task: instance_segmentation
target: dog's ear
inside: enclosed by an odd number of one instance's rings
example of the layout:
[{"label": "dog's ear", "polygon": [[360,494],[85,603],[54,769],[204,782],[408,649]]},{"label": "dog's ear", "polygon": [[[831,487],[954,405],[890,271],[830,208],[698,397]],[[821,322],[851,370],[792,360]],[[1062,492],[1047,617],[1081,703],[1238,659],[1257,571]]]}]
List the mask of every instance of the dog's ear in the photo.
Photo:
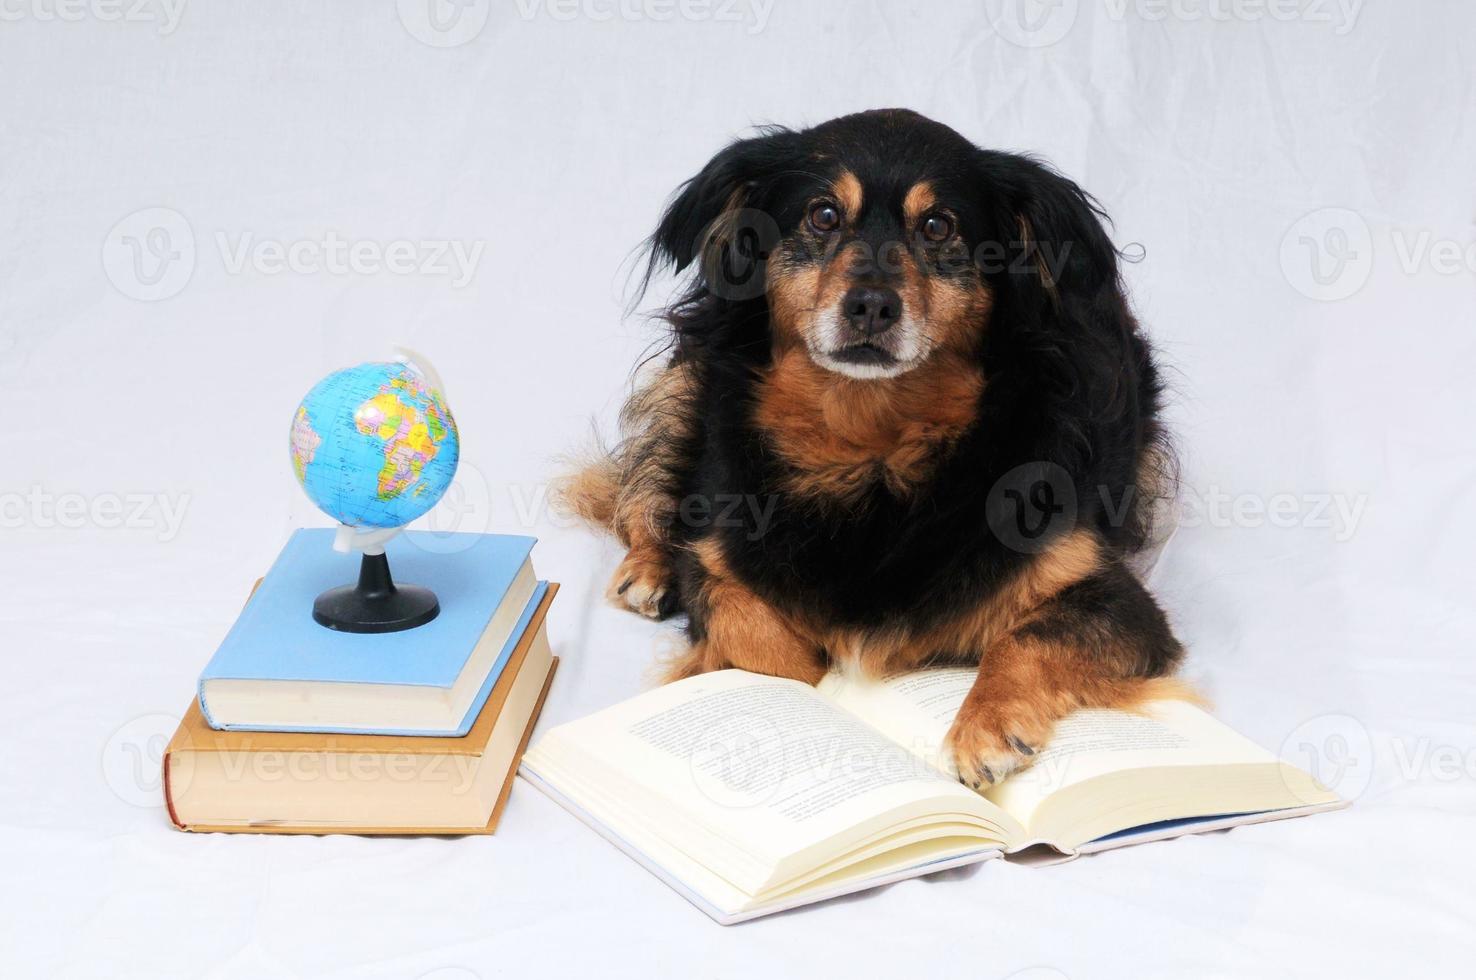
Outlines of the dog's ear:
[{"label": "dog's ear", "polygon": [[[1067,420],[1078,430],[1130,431],[1142,398],[1153,398],[1143,345],[1119,278],[1118,255],[1104,226],[1105,215],[1099,205],[1075,183],[1035,160],[1009,154],[983,151],[984,183],[993,229],[1006,243],[1004,267],[985,270],[996,297],[983,354],[986,363],[1030,365],[1018,375],[1035,379],[1037,390],[1020,396],[1036,405],[1035,411]],[[1080,473],[1089,461],[1077,460],[1065,468]]]},{"label": "dog's ear", "polygon": [[798,144],[795,132],[779,127],[767,127],[755,136],[732,143],[706,164],[699,173],[683,184],[664,213],[651,239],[652,267],[668,263],[679,273],[700,259],[699,270],[708,287],[737,299],[742,292],[757,295],[762,292],[762,265],[779,238],[779,228],[767,205],[775,184],[793,171]]},{"label": "dog's ear", "polygon": [[1114,305],[1119,296],[1117,254],[1102,224],[1106,216],[1100,205],[1074,182],[1035,160],[1006,154],[985,153],[985,168],[993,172],[991,182],[1006,192],[1008,217],[1018,238],[1005,250],[1010,257],[1007,282],[1030,312],[1081,316],[1086,308],[1102,302]]}]

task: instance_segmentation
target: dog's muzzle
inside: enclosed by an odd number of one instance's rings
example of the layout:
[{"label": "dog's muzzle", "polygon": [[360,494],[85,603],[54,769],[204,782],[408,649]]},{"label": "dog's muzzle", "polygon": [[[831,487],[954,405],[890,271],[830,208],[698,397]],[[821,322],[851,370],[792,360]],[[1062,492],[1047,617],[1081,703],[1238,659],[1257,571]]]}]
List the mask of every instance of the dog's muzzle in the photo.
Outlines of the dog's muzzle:
[{"label": "dog's muzzle", "polygon": [[841,302],[841,318],[844,324],[843,346],[831,352],[831,358],[848,364],[883,366],[893,364],[897,360],[896,341],[893,328],[902,320],[902,300],[897,291],[887,286],[871,285],[857,285],[848,290]]}]

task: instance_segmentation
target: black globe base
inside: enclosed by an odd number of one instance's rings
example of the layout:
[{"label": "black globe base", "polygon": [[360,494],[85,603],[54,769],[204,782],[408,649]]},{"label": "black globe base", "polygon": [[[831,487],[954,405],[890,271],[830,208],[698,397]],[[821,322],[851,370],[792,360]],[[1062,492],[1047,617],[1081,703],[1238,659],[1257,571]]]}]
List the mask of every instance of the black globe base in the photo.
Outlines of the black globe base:
[{"label": "black globe base", "polygon": [[362,556],[359,580],[356,585],[333,588],[321,593],[313,604],[313,619],[330,630],[353,633],[387,633],[411,629],[433,621],[440,611],[437,597],[429,589],[414,585],[396,585],[391,577],[386,556],[382,554]]}]

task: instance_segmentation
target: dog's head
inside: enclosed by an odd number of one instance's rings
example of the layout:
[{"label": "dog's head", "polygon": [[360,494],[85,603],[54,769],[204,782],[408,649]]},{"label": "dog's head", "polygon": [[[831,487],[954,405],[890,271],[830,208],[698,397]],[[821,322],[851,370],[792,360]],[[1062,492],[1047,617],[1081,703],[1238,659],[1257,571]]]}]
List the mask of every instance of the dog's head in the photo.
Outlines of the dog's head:
[{"label": "dog's head", "polygon": [[655,255],[682,270],[697,264],[696,295],[719,302],[766,302],[771,340],[776,345],[801,345],[820,368],[849,378],[880,379],[906,374],[942,351],[970,357],[981,351],[993,310],[1008,302],[1013,320],[1040,318],[1067,304],[1093,304],[1116,278],[1115,257],[1090,199],[1071,182],[1029,158],[979,149],[953,130],[908,110],[878,110],[839,118],[805,131],[771,128],[726,147],[680,190],[653,237]]}]

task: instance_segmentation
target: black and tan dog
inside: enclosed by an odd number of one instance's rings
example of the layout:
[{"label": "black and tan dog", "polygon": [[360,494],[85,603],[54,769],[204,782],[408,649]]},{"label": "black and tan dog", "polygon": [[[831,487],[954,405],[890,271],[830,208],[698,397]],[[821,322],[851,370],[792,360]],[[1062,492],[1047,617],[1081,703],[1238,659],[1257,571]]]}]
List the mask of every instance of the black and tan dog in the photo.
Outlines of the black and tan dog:
[{"label": "black and tan dog", "polygon": [[838,662],[880,675],[940,663],[978,663],[979,676],[950,733],[950,748],[966,783],[992,783],[1027,761],[1063,715],[1080,706],[1128,706],[1157,691],[1182,654],[1161,610],[1123,563],[1145,541],[1144,506],[1162,479],[1158,374],[1120,287],[1116,255],[1091,198],[1069,180],[1027,157],[979,149],[947,127],[905,110],[850,115],[804,131],[772,128],[725,148],[678,192],[653,237],[653,267],[667,261],[691,280],[670,310],[671,353],[625,406],[625,441],[572,481],[567,495],[581,514],[614,532],[629,549],[611,584],[611,598],[649,616],[688,615],[690,650],[671,670],[674,677],[732,666],[814,682]]}]

